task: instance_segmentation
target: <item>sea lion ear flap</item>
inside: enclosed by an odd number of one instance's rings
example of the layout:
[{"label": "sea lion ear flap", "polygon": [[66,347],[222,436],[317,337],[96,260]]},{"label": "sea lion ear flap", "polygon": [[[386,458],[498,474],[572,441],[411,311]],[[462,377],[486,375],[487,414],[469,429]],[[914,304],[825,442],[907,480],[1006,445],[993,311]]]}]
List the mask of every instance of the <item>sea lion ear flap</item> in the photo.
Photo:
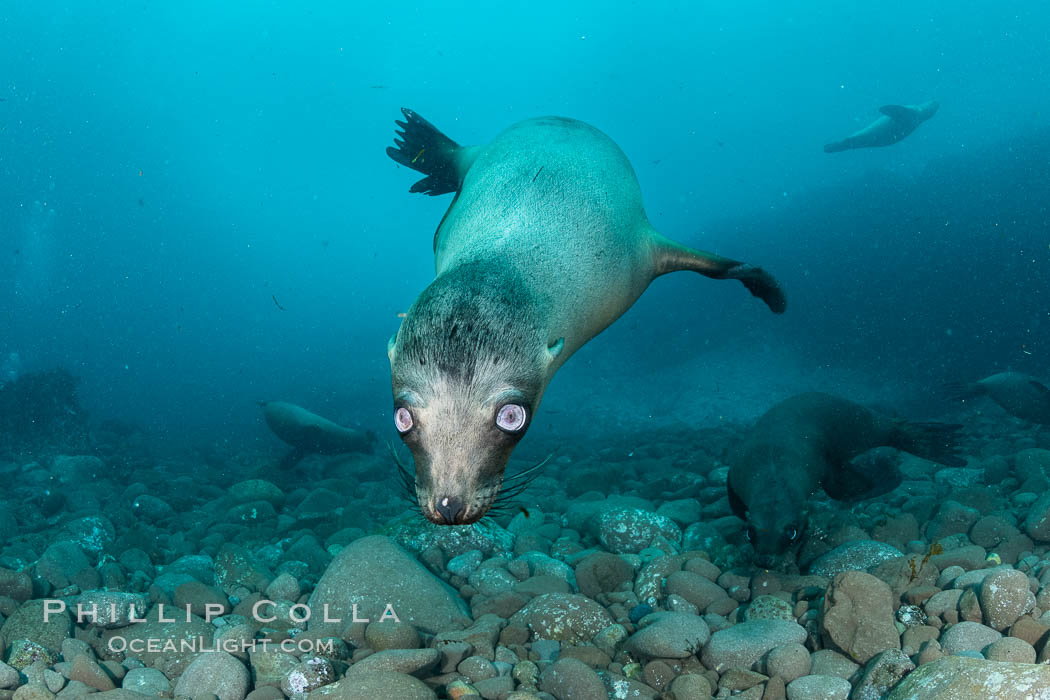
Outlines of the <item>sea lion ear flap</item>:
[{"label": "sea lion ear flap", "polygon": [[548,357],[548,361],[553,361],[560,355],[564,348],[565,338],[562,337],[547,346]]}]

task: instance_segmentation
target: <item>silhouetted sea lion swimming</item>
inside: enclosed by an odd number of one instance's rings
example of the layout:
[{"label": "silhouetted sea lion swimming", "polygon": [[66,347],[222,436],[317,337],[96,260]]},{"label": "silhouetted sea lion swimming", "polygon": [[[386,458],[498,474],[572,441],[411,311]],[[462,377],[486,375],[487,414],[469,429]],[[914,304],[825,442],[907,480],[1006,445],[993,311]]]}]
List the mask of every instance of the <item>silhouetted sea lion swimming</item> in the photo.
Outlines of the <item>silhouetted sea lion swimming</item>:
[{"label": "silhouetted sea lion swimming", "polygon": [[1050,389],[1034,377],[1016,372],[1006,372],[993,375],[971,384],[950,383],[946,386],[955,399],[960,401],[981,396],[988,396],[1012,416],[1037,424],[1050,425]]},{"label": "silhouetted sea lion swimming", "polygon": [[909,135],[922,123],[932,117],[940,107],[936,101],[929,101],[919,105],[885,105],[878,110],[884,115],[877,119],[869,125],[840,141],[827,144],[823,147],[826,153],[831,153],[860,148],[883,147],[895,144]]},{"label": "silhouetted sea lion swimming", "polygon": [[758,267],[680,245],[659,234],[646,218],[636,177],[625,155],[607,135],[580,121],[557,117],[535,118],[515,124],[486,145],[461,147],[407,108],[395,148],[386,149],[393,160],[427,175],[410,190],[432,195],[456,193],[435,234],[436,280],[419,295],[389,344],[396,427],[415,458],[414,492],[425,517],[438,524],[475,523],[490,508],[501,489],[509,455],[526,431],[553,374],[578,349],[623,314],[658,275],[687,269],[715,279],[737,279],[776,312],[783,312],[786,301],[775,279]]},{"label": "silhouetted sea lion swimming", "polygon": [[767,568],[776,564],[780,556],[799,545],[808,523],[808,499],[819,487],[836,500],[850,500],[878,496],[893,490],[903,478],[892,460],[882,459],[850,461],[872,448],[887,446],[947,465],[962,466],[967,462],[957,455],[956,432],[962,426],[939,423],[915,423],[879,414],[851,401],[823,393],[810,392],[794,396],[775,405],[759,419],[731,455],[727,489],[732,511],[747,523],[748,538],[754,547],[756,563]]},{"label": "silhouetted sea lion swimming", "polygon": [[259,403],[262,407],[267,425],[276,436],[293,448],[282,460],[279,466],[283,469],[291,468],[309,454],[333,455],[354,452],[371,452],[375,439],[374,434],[340,426],[297,405],[285,402],[269,401]]}]

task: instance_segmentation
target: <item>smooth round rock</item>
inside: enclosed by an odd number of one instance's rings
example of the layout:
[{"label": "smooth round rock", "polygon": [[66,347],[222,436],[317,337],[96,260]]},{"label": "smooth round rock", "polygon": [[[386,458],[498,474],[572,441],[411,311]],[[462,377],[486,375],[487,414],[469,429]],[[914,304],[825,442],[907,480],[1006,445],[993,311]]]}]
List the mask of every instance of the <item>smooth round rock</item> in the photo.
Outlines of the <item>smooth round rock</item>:
[{"label": "smooth round rock", "polygon": [[586,664],[576,659],[567,657],[552,663],[541,675],[539,688],[557,698],[573,698],[573,700],[607,700],[608,696],[604,684],[598,674]]},{"label": "smooth round rock", "polygon": [[215,695],[221,700],[243,700],[247,694],[250,680],[247,668],[236,658],[225,652],[207,652],[199,655],[186,669],[179,678],[174,690],[174,695],[194,698]]},{"label": "smooth round rock", "polygon": [[749,669],[766,653],[775,647],[795,643],[801,644],[807,639],[806,629],[796,623],[783,620],[755,620],[737,624],[715,632],[703,649],[701,660],[705,666],[720,673],[726,669],[735,668]]},{"label": "smooth round rock", "polygon": [[698,616],[685,613],[663,612],[649,615],[642,619],[643,623],[649,622],[627,640],[626,649],[632,653],[651,658],[687,658],[696,654],[707,642],[710,637],[710,631],[705,621]]},{"label": "smooth round rock", "polygon": [[767,675],[780,677],[785,683],[789,683],[795,679],[809,674],[812,666],[810,652],[801,644],[796,643],[775,647],[768,653],[765,663]]},{"label": "smooth round rock", "polygon": [[979,602],[986,624],[993,629],[1001,632],[1014,623],[1024,613],[1030,594],[1028,579],[1023,572],[1011,568],[1002,568],[987,576],[980,586]]},{"label": "smooth round rock", "polygon": [[794,680],[786,686],[787,700],[847,700],[852,689],[850,683],[846,680],[836,676],[808,675]]},{"label": "smooth round rock", "polygon": [[944,655],[952,655],[964,651],[975,651],[979,652],[1002,637],[1001,633],[977,622],[964,621],[954,625],[942,633],[939,641]]}]

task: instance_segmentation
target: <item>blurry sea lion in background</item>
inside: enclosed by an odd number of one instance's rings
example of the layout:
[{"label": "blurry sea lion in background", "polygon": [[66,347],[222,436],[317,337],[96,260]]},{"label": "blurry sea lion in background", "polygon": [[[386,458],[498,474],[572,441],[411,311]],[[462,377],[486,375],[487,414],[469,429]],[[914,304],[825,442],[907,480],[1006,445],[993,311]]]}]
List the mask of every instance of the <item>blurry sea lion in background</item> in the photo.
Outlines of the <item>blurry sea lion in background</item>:
[{"label": "blurry sea lion in background", "polygon": [[824,152],[833,153],[852,149],[874,147],[883,147],[895,144],[909,135],[922,123],[930,118],[937,112],[940,104],[935,101],[930,101],[917,105],[887,105],[878,109],[883,116],[877,119],[873,123],[842,140],[824,145]]},{"label": "blurry sea lion in background", "polygon": [[1004,372],[993,375],[974,383],[950,383],[945,386],[952,394],[955,400],[961,401],[982,396],[988,396],[1012,416],[1037,424],[1050,425],[1050,389],[1034,377],[1016,372]]},{"label": "blurry sea lion in background", "polygon": [[[587,123],[558,116],[519,121],[485,145],[462,147],[407,108],[395,146],[386,150],[394,161],[427,175],[410,190],[432,195],[456,193],[434,237],[436,278],[416,299],[387,348],[391,366],[395,426],[415,458],[414,490],[423,515],[440,525],[476,523],[491,507],[503,487],[505,469],[512,450],[523,437],[555,372],[571,355],[627,311],[657,276],[684,269],[712,278],[737,280],[779,314],[787,304],[776,279],[758,267],[678,244],[657,232],[645,216],[639,184],[626,156],[609,137]],[[517,481],[506,493],[513,494],[522,484]]]},{"label": "blurry sea lion in background", "polygon": [[258,402],[262,407],[267,425],[276,436],[293,448],[280,462],[280,469],[290,469],[309,454],[335,455],[351,452],[371,453],[375,438],[375,434],[343,427],[294,404],[275,401]]},{"label": "blurry sea lion in background", "polygon": [[851,460],[873,448],[887,446],[947,465],[963,466],[966,462],[957,455],[956,432],[962,426],[937,423],[915,423],[883,415],[851,401],[823,393],[803,393],[780,402],[761,417],[731,455],[727,486],[729,501],[734,513],[747,523],[747,536],[755,550],[755,563],[767,568],[776,564],[780,556],[798,545],[807,526],[808,498],[820,487],[835,500],[853,500],[881,495],[894,489],[903,479],[893,459]]}]

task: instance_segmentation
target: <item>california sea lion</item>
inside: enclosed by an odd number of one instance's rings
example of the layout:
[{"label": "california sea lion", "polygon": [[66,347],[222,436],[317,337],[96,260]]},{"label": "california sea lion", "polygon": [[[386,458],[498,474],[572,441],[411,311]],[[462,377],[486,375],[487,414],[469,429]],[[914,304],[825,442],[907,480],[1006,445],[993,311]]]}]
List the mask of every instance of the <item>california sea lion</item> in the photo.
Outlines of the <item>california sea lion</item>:
[{"label": "california sea lion", "polygon": [[680,245],[659,234],[646,218],[636,177],[625,155],[606,135],[583,122],[551,116],[517,123],[484,146],[461,147],[407,108],[395,147],[386,151],[396,162],[426,174],[410,190],[432,195],[456,193],[435,234],[436,279],[418,296],[389,344],[396,427],[415,458],[414,489],[424,516],[438,524],[474,523],[489,509],[500,490],[508,457],[527,429],[553,374],[572,354],[626,311],[657,275],[689,269],[715,279],[737,279],[777,313],[787,305],[777,281],[758,267]]},{"label": "california sea lion", "polygon": [[1005,372],[993,375],[974,383],[951,383],[946,386],[953,394],[955,399],[960,401],[984,395],[989,397],[1003,408],[1007,413],[1024,420],[1043,425],[1050,425],[1050,389],[1034,377],[1016,372]]},{"label": "california sea lion", "polygon": [[780,402],[760,418],[731,456],[727,487],[730,504],[735,514],[747,522],[747,535],[755,550],[755,563],[765,567],[774,566],[781,555],[799,544],[807,525],[807,500],[821,486],[830,497],[840,500],[874,497],[891,491],[903,478],[892,461],[883,459],[871,464],[850,461],[874,447],[889,446],[943,464],[962,466],[966,462],[956,455],[955,434],[960,426],[937,423],[913,423],[879,414],[850,401],[824,393],[803,393]]},{"label": "california sea lion", "polygon": [[263,408],[265,421],[274,434],[293,448],[279,463],[282,469],[292,468],[308,454],[332,455],[353,452],[371,452],[375,437],[373,433],[359,431],[341,426],[294,404],[276,401],[258,402]]},{"label": "california sea lion", "polygon": [[919,125],[933,116],[939,108],[937,101],[929,101],[918,105],[887,105],[878,109],[883,115],[868,126],[840,141],[827,144],[823,147],[826,154],[859,148],[878,147],[893,145],[911,134]]}]

